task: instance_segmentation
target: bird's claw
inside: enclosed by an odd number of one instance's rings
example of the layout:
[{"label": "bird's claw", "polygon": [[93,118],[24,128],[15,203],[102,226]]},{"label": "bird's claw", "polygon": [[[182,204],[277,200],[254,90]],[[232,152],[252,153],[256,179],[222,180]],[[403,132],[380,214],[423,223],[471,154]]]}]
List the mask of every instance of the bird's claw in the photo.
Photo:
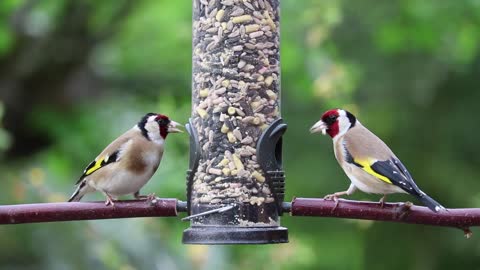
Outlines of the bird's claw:
[{"label": "bird's claw", "polygon": [[107,206],[111,205],[112,207],[114,206],[114,202],[112,198],[109,196],[107,196],[107,198],[105,202],[105,206]]},{"label": "bird's claw", "polygon": [[398,218],[398,219],[402,220],[403,219],[408,215],[410,211],[412,206],[414,204],[408,201],[407,202],[400,204],[400,208],[398,209],[396,214]]},{"label": "bird's claw", "polygon": [[145,199],[151,201],[153,201],[157,199],[156,195],[155,193],[151,193],[147,195]]},{"label": "bird's claw", "polygon": [[465,238],[470,239],[472,237],[473,233],[470,229],[471,228],[465,227],[464,228],[460,228],[463,230]]},{"label": "bird's claw", "polygon": [[158,198],[155,193],[150,193],[152,194],[147,195],[147,201],[149,201],[152,205],[156,203],[158,199]]},{"label": "bird's claw", "polygon": [[325,200],[332,200],[336,203],[335,204],[331,211],[333,213],[335,211],[339,204],[339,194],[335,193],[333,194],[329,194],[324,197]]},{"label": "bird's claw", "polygon": [[153,200],[157,198],[155,193],[151,193],[147,195],[143,195],[135,194],[134,197],[139,200]]},{"label": "bird's claw", "polygon": [[135,194],[134,194],[136,199],[143,200],[144,200],[150,203],[151,204],[155,204],[157,202],[158,198],[155,193],[151,193],[147,195],[140,195],[137,193]]},{"label": "bird's claw", "polygon": [[338,201],[338,195],[336,194],[329,194],[323,197],[325,198],[323,199],[328,200],[332,200],[336,202]]},{"label": "bird's claw", "polygon": [[386,197],[386,195],[384,195],[379,201],[380,207],[383,208],[384,208]]}]

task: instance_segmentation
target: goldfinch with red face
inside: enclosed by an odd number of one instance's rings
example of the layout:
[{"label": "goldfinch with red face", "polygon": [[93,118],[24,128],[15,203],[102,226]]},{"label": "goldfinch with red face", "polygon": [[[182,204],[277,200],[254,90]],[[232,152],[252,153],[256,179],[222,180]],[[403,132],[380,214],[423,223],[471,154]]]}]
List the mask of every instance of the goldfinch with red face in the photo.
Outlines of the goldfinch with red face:
[{"label": "goldfinch with red face", "polygon": [[398,193],[408,193],[414,196],[430,209],[435,212],[446,209],[419,189],[419,188],[406,168],[385,143],[360,123],[352,113],[341,109],[334,109],[326,112],[322,115],[321,120],[316,123],[311,127],[310,132],[328,134],[333,140],[335,157],[344,171],[351,181],[351,184],[348,190],[328,195],[324,198],[337,200],[338,196],[350,195],[357,189],[367,193],[380,194],[384,194],[379,203],[383,203],[387,194]]},{"label": "goldfinch with red face", "polygon": [[167,116],[153,113],[148,113],[131,129],[119,137],[110,144],[89,164],[76,184],[77,188],[69,200],[69,202],[78,201],[86,194],[96,190],[102,192],[106,197],[106,205],[114,205],[114,201],[121,195],[132,194],[138,199],[154,198],[154,194],[147,196],[140,195],[140,189],[146,184],[156,171],[162,158],[165,140],[168,134],[182,132],[178,127],[181,125],[169,119]]}]

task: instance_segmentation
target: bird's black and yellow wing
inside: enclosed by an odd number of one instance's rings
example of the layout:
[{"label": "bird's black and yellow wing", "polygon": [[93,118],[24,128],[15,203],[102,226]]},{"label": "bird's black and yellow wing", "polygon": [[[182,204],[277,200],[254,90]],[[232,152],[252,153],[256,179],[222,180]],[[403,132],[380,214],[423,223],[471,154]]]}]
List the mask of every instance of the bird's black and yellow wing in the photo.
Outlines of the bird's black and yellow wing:
[{"label": "bird's black and yellow wing", "polygon": [[365,172],[379,180],[387,184],[393,185],[418,198],[425,205],[435,212],[444,209],[440,204],[421,191],[406,168],[385,143],[374,134],[364,127],[358,122],[356,126],[348,131],[342,142],[343,149],[346,154],[343,158],[345,162],[355,165]]},{"label": "bird's black and yellow wing", "polygon": [[395,157],[391,157],[389,160],[357,159],[353,158],[347,150],[347,156],[346,161],[360,168],[369,174],[386,183],[394,185],[400,188],[410,194],[416,197],[425,205],[434,212],[437,212],[445,208],[418,188],[410,173],[399,159]]},{"label": "bird's black and yellow wing", "polygon": [[347,149],[346,154],[346,161],[360,168],[369,174],[386,183],[394,185],[399,187],[407,192],[411,194],[417,195],[421,192],[417,185],[414,183],[413,179],[408,171],[405,167],[400,160],[395,157],[391,157],[391,159],[385,160],[376,160],[372,158],[354,158]]},{"label": "bird's black and yellow wing", "polygon": [[118,161],[119,159],[119,150],[115,151],[111,154],[107,154],[103,156],[100,156],[89,164],[84,170],[82,175],[79,179],[76,184],[78,184],[86,177],[92,174],[102,168],[110,164]]}]

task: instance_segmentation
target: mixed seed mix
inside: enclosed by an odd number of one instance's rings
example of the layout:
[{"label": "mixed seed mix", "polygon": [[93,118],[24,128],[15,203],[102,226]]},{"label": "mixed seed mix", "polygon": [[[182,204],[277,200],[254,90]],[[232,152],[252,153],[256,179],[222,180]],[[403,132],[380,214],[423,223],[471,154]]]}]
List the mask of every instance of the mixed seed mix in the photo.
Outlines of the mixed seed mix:
[{"label": "mixed seed mix", "polygon": [[257,162],[256,145],[261,134],[272,122],[280,117],[279,104],[280,87],[279,68],[279,0],[194,0],[193,34],[193,124],[198,134],[200,145],[202,149],[200,163],[193,182],[192,204],[246,203],[259,205],[275,202],[263,172]]}]

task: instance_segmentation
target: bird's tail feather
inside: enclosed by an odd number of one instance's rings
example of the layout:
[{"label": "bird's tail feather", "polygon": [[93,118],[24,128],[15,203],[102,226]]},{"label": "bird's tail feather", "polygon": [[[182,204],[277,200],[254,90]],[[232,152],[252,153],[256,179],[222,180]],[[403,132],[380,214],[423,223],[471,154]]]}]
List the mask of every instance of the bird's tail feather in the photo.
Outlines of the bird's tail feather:
[{"label": "bird's tail feather", "polygon": [[69,199],[68,202],[77,202],[81,200],[84,195],[88,192],[87,190],[87,186],[85,181],[83,181],[78,184],[76,189]]},{"label": "bird's tail feather", "polygon": [[442,210],[446,210],[445,207],[444,207],[436,201],[424,193],[422,191],[418,197],[418,198],[421,202],[431,210],[435,212],[438,212]]}]

